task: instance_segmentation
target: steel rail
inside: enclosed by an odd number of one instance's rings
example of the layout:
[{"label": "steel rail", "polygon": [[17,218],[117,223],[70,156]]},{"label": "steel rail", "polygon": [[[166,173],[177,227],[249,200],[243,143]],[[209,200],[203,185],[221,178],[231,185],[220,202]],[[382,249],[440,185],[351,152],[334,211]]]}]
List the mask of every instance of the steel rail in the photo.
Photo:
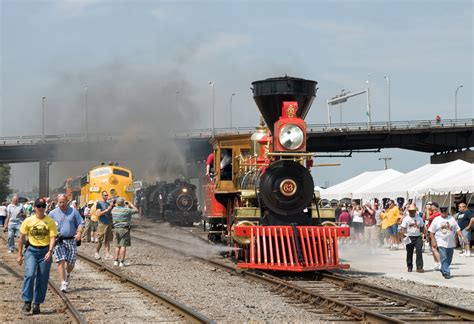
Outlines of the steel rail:
[{"label": "steel rail", "polygon": [[[86,324],[88,323],[84,318],[77,308],[73,305],[69,299],[59,288],[51,279],[48,279],[48,284],[52,289],[60,298],[63,304],[69,312],[75,321],[79,324]],[[0,266],[16,277],[20,280],[23,280],[23,277],[16,271],[11,267],[3,263],[0,263]],[[5,243],[6,241],[2,235],[2,239]]]},{"label": "steel rail", "polygon": [[[297,295],[302,293],[313,299],[312,302],[318,305],[323,304],[323,306],[356,318],[359,320],[366,320],[370,322],[399,323],[406,322],[406,320],[392,317],[346,303],[330,297],[320,294],[271,275],[260,271],[250,272],[247,270],[242,270],[211,260],[195,256],[192,257],[217,267],[226,271],[236,272],[243,276],[248,276],[253,279],[266,282],[278,286],[286,292],[291,292]],[[452,316],[454,321],[474,321],[474,312],[468,309],[455,306],[432,300],[427,298],[410,295],[403,292],[390,290],[386,288],[364,283],[338,275],[321,272],[322,277],[346,288],[357,286],[361,292],[377,295],[381,297],[398,300],[411,305],[430,310],[434,315],[447,315]],[[156,242],[133,236],[134,239],[151,244],[156,245],[188,256],[190,255],[183,252]],[[142,231],[137,229],[133,231],[148,235],[181,242],[186,242],[181,240]],[[195,233],[189,233],[195,236]]]},{"label": "steel rail", "polygon": [[372,293],[382,294],[392,299],[394,294],[400,299],[423,308],[428,308],[437,313],[444,313],[460,319],[461,320],[470,321],[474,321],[474,311],[469,309],[456,306],[425,298],[407,294],[401,291],[391,290],[387,288],[378,286],[368,283],[357,281],[351,278],[344,277],[336,274],[322,273],[322,277],[335,282],[339,282],[343,281],[346,287],[349,283],[353,287]]},{"label": "steel rail", "polygon": [[[225,271],[240,275],[243,277],[249,277],[255,281],[263,282],[265,284],[271,284],[277,289],[284,288],[286,293],[290,291],[301,294],[304,294],[308,297],[313,298],[312,304],[319,306],[322,306],[337,313],[341,313],[354,319],[359,320],[367,320],[376,323],[401,323],[403,322],[375,312],[365,310],[356,306],[331,298],[315,293],[282,280],[275,277],[271,278],[264,274],[257,272],[251,272],[247,270],[243,270],[211,260],[192,255],[191,256],[192,257],[205,263],[211,264]],[[137,237],[132,235],[133,239],[171,250],[180,254],[189,256],[190,255],[183,252],[161,244],[152,241]],[[166,237],[141,231],[142,233],[171,240],[173,240],[173,238]],[[176,241],[183,242],[181,240]]]},{"label": "steel rail", "polygon": [[184,318],[186,322],[197,323],[213,323],[215,322],[195,310],[169,297],[150,286],[136,280],[101,263],[100,263],[93,259],[78,252],[78,257],[88,262],[100,270],[105,271],[119,278],[121,282],[128,282],[134,287],[146,293],[152,297],[159,300],[160,303],[171,309],[180,316]]}]

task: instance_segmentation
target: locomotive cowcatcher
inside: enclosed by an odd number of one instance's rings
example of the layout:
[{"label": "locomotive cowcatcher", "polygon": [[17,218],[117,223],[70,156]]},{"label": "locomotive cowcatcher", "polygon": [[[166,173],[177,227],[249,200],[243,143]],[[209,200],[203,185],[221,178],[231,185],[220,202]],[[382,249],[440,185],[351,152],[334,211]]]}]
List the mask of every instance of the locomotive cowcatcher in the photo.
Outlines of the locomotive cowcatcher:
[{"label": "locomotive cowcatcher", "polygon": [[314,194],[314,185],[310,170],[313,164],[313,153],[306,151],[306,124],[304,120],[316,95],[316,81],[285,76],[252,82],[253,96],[263,118],[260,125],[251,136],[240,134],[216,136],[211,140],[214,150],[214,177],[206,187],[206,195],[205,219],[209,224],[209,240],[226,242],[232,249],[232,256],[238,260],[238,267],[245,268],[296,272],[348,268],[349,265],[339,263],[338,252],[338,237],[349,237],[349,228],[330,223],[331,226],[323,226]]}]

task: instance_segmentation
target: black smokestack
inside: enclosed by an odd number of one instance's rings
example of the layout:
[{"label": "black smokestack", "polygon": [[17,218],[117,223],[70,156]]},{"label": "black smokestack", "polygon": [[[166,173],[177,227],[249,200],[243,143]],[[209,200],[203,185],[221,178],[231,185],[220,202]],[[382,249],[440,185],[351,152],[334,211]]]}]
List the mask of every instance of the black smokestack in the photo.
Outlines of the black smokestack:
[{"label": "black smokestack", "polygon": [[298,110],[296,115],[304,120],[316,95],[316,81],[285,76],[256,81],[252,82],[253,97],[267,125],[273,134],[274,123],[280,118],[282,111],[282,101],[298,101]]}]

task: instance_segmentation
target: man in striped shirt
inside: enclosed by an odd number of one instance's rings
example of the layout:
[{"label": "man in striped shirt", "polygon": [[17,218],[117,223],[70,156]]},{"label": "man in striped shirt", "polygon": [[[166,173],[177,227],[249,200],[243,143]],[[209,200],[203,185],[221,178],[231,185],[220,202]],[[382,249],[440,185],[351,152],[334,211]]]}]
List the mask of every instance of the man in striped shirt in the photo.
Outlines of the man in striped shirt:
[{"label": "man in striped shirt", "polygon": [[124,197],[118,197],[116,201],[116,205],[111,211],[113,222],[114,236],[114,240],[116,244],[114,266],[118,266],[121,267],[125,266],[125,262],[126,248],[131,245],[130,233],[131,221],[131,215],[138,212],[138,210],[133,204],[129,202],[125,202]]}]

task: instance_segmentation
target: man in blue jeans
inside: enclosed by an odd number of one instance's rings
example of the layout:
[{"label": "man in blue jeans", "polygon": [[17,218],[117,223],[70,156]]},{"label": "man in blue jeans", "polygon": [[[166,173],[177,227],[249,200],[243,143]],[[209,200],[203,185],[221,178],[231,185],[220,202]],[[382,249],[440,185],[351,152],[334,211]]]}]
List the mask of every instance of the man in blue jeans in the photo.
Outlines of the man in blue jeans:
[{"label": "man in blue jeans", "polygon": [[33,314],[40,314],[40,305],[45,301],[51,264],[52,253],[56,237],[58,234],[56,225],[53,219],[45,215],[46,201],[40,198],[34,202],[35,213],[23,222],[20,231],[19,249],[17,261],[20,266],[23,262],[23,241],[27,235],[29,244],[24,253],[24,260],[25,264],[24,275],[24,280],[22,290],[22,298],[24,302],[23,311],[27,313],[30,312],[32,302],[34,302],[33,309]]},{"label": "man in blue jeans", "polygon": [[444,278],[449,279],[451,278],[450,267],[452,261],[454,250],[456,246],[455,235],[458,234],[459,238],[465,242],[467,241],[463,236],[457,222],[454,217],[448,214],[448,207],[440,207],[441,217],[436,217],[432,222],[429,228],[433,250],[437,248],[440,255],[441,267],[441,271]]},{"label": "man in blue jeans", "polygon": [[20,228],[21,224],[25,218],[24,210],[22,205],[18,203],[18,196],[13,196],[11,203],[7,207],[7,216],[4,227],[4,231],[8,230],[8,253],[14,253],[15,247],[14,240],[16,236],[19,236],[20,232]]}]

